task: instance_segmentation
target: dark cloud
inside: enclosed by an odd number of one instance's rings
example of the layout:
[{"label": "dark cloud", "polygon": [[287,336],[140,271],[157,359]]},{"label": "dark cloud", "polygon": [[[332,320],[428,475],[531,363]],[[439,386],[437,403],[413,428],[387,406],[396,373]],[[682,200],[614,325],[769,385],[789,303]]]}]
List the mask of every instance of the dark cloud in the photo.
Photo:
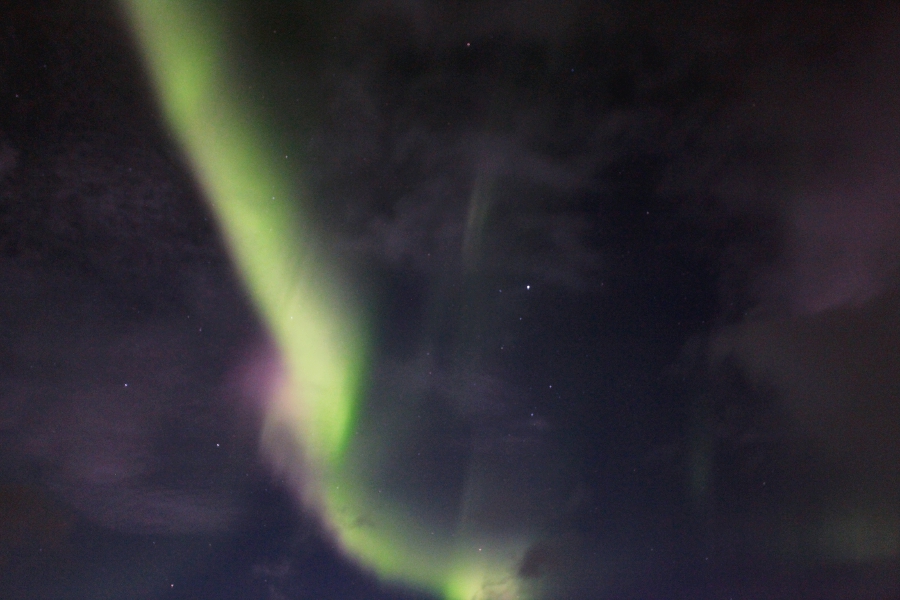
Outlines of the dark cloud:
[{"label": "dark cloud", "polygon": [[81,515],[98,524],[121,531],[168,533],[226,531],[242,509],[236,495],[240,479],[257,468],[252,456],[255,434],[251,426],[239,428],[241,396],[225,387],[242,360],[243,344],[261,336],[223,258],[215,233],[175,166],[146,147],[115,144],[100,134],[58,144],[15,162],[3,182],[2,268],[0,275],[5,292],[0,419],[6,441],[4,453],[11,477],[36,483],[34,477]]},{"label": "dark cloud", "polygon": [[897,476],[893,468],[898,452],[894,431],[900,424],[900,414],[892,396],[897,383],[896,355],[888,350],[897,331],[896,294],[891,294],[876,301],[811,316],[750,320],[720,334],[714,342],[716,360],[732,355],[738,359],[748,375],[758,384],[773,387],[781,398],[784,418],[791,429],[824,453],[828,460],[842,460],[858,474],[873,470],[887,483]]},{"label": "dark cloud", "polygon": [[[753,218],[776,228],[767,240],[779,248],[772,265],[753,264],[755,300],[808,311],[865,299],[884,290],[896,266],[891,170],[894,125],[891,33],[894,21],[890,9],[870,7],[851,16],[838,7],[809,6],[797,11],[748,6],[708,7],[698,11],[650,4],[645,10],[603,9],[577,3],[523,10],[500,3],[480,4],[473,12],[438,3],[361,3],[344,18],[348,27],[361,29],[330,74],[337,81],[330,105],[331,123],[321,135],[322,196],[344,205],[353,248],[373,253],[392,264],[429,269],[453,259],[471,263],[472,216],[477,207],[477,242],[492,267],[578,288],[602,277],[604,231],[593,210],[581,211],[587,201],[600,212],[617,201],[609,179],[629,161],[650,158],[660,163],[661,176],[652,193],[688,212],[707,201],[702,220]],[[528,252],[513,242],[528,239]]]},{"label": "dark cloud", "polygon": [[[29,465],[40,473],[40,480],[82,514],[103,525],[121,530],[171,532],[220,530],[227,527],[239,510],[232,494],[242,471],[254,470],[253,460],[234,462],[234,453],[252,448],[252,432],[236,437],[230,426],[227,405],[239,400],[216,383],[229,368],[230,359],[195,338],[203,334],[187,318],[181,327],[154,319],[146,320],[110,315],[108,300],[95,293],[85,294],[84,285],[53,272],[31,271],[42,279],[34,288],[16,294],[21,303],[12,315],[6,305],[7,341],[16,340],[4,356],[5,377],[0,412],[7,442],[4,452],[10,464]],[[5,272],[4,284],[22,289],[25,280]],[[210,322],[208,335],[220,340],[228,339]],[[221,361],[219,365],[207,364],[197,373],[197,360]],[[198,310],[195,323],[204,324],[203,312]],[[207,447],[215,438],[221,439],[221,447]],[[210,472],[209,463],[220,465]]]},{"label": "dark cloud", "polygon": [[126,280],[129,285],[120,288],[133,288],[173,277],[173,265],[185,265],[185,280],[189,282],[188,272],[196,272],[200,264],[216,261],[221,269],[222,257],[216,253],[215,231],[200,203],[192,196],[189,182],[170,158],[135,141],[116,140],[104,133],[82,133],[54,142],[24,161],[7,177],[2,190],[3,210],[3,233],[0,241],[5,256],[19,261],[52,262],[57,269],[63,263],[109,282]]},{"label": "dark cloud", "polygon": [[[747,72],[748,97],[740,103],[747,115],[721,124],[738,124],[754,135],[755,160],[745,160],[736,168],[725,168],[714,188],[725,210],[761,215],[772,224],[771,251],[755,254],[768,259],[743,262],[742,268],[753,272],[743,291],[747,309],[732,325],[712,335],[711,344],[716,369],[735,364],[758,393],[775,399],[765,430],[780,440],[767,442],[773,456],[801,472],[818,492],[806,499],[794,483],[781,482],[782,511],[803,512],[801,535],[770,523],[764,526],[775,537],[793,537],[794,551],[805,544],[831,556],[898,556],[897,535],[876,533],[883,528],[894,531],[898,513],[877,499],[895,496],[896,465],[894,434],[900,423],[892,393],[898,382],[890,342],[896,328],[896,279],[900,242],[897,199],[900,189],[890,165],[896,162],[898,123],[893,106],[900,80],[891,66],[899,58],[893,42],[900,20],[895,6],[883,4],[849,15],[842,8],[818,8],[794,18],[782,17],[780,29],[769,35],[768,58]],[[824,530],[846,530],[845,541],[825,540]],[[839,506],[852,506],[853,518],[840,516]]]},{"label": "dark cloud", "polygon": [[[396,266],[412,266],[430,273],[454,263],[458,268],[525,277],[566,287],[582,288],[598,280],[603,261],[597,239],[596,197],[610,192],[602,174],[625,154],[652,142],[666,117],[657,106],[621,105],[607,89],[603,78],[623,65],[616,64],[595,73],[597,66],[584,55],[614,49],[614,42],[595,43],[579,28],[571,40],[562,34],[546,37],[525,24],[510,26],[503,10],[482,6],[491,19],[478,19],[474,30],[431,15],[435,7],[363,4],[347,18],[350,27],[366,27],[328,74],[334,83],[323,128],[317,135],[314,180],[323,199],[343,208],[346,220],[342,225],[351,248],[368,252]],[[669,76],[660,75],[659,81],[627,83],[645,87],[632,93],[645,96],[668,84]],[[440,35],[417,38],[416,31],[433,27]],[[567,5],[561,12],[585,10]],[[545,21],[532,14],[535,26]],[[595,96],[587,102],[580,91]]]},{"label": "dark cloud", "polygon": [[[721,208],[733,214],[756,215],[773,226],[775,254],[769,253],[771,264],[754,266],[758,270],[753,288],[746,291],[767,309],[808,314],[865,301],[891,289],[897,265],[898,236],[896,206],[897,183],[889,166],[896,161],[897,116],[892,107],[900,82],[891,66],[898,59],[892,43],[900,17],[892,4],[872,4],[849,15],[843,8],[812,4],[791,15],[777,10],[760,15],[760,24],[739,31],[724,49],[734,61],[725,82],[731,90],[725,102],[706,112],[705,119],[692,129],[674,129],[676,157],[661,191],[689,196],[713,196]],[[702,103],[688,110],[706,109]]]},{"label": "dark cloud", "polygon": [[[397,143],[410,146],[385,169],[403,171],[395,177],[403,181],[400,189],[405,190],[383,210],[366,197],[346,198],[350,230],[356,232],[345,243],[348,248],[370,254],[397,268],[411,267],[432,275],[450,262],[465,270],[500,272],[573,287],[583,286],[598,273],[600,258],[590,239],[592,215],[570,211],[580,197],[591,190],[592,156],[581,156],[575,164],[535,152],[523,141],[493,136],[420,132],[416,140],[401,140]],[[373,190],[385,184],[373,181]]]}]

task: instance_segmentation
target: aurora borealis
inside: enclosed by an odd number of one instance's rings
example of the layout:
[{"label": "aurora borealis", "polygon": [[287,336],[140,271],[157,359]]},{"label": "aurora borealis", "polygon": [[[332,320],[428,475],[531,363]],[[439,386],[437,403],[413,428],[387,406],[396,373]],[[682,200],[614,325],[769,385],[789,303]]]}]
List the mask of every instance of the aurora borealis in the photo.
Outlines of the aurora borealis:
[{"label": "aurora borealis", "polygon": [[215,31],[213,18],[197,5],[178,3],[166,4],[135,2],[131,6],[137,31],[147,48],[148,63],[156,77],[162,104],[218,215],[236,261],[289,366],[292,398],[280,409],[292,413],[283,419],[295,422],[302,431],[304,451],[317,468],[338,463],[346,445],[358,395],[356,381],[361,349],[354,335],[360,326],[345,324],[354,318],[341,309],[338,293],[328,272],[326,258],[317,253],[308,227],[303,227],[299,190],[290,184],[288,174],[279,165],[251,106],[242,106],[240,98],[228,92],[240,86],[228,78],[223,34]]},{"label": "aurora borealis", "polygon": [[263,450],[288,474],[307,507],[318,511],[344,550],[385,578],[443,594],[447,600],[466,600],[483,597],[528,597],[516,580],[515,569],[530,540],[501,543],[473,532],[435,532],[389,502],[378,502],[376,488],[382,484],[366,475],[372,470],[364,457],[376,451],[363,442],[357,418],[365,391],[360,388],[361,364],[366,353],[364,324],[344,300],[327,256],[315,247],[314,228],[304,221],[302,192],[268,143],[264,121],[255,115],[254,107],[234,92],[243,85],[229,77],[228,41],[216,27],[214,8],[200,3],[135,1],[126,4],[159,92],[160,102],[217,216],[240,271],[281,352],[285,367],[284,382],[273,386],[262,434]]},{"label": "aurora borealis", "polygon": [[257,0],[40,0],[0,8],[0,583],[0,598],[190,600],[546,600],[698,599],[883,600],[900,596],[900,366],[895,341],[900,332],[900,179],[897,175],[900,9],[893,3],[841,4],[516,2],[501,0]]}]

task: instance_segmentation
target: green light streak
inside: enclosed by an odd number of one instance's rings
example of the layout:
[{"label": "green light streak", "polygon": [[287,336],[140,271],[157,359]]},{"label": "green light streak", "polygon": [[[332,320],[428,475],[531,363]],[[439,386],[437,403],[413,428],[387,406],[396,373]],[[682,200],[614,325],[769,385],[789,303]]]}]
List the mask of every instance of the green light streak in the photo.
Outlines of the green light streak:
[{"label": "green light streak", "polygon": [[290,183],[291,178],[270,149],[250,108],[239,105],[224,67],[226,55],[220,34],[212,25],[214,21],[193,2],[131,0],[126,3],[171,129],[175,132],[219,220],[233,256],[251,294],[280,347],[292,377],[295,395],[303,400],[280,406],[302,426],[300,443],[311,462],[321,468],[338,459],[346,445],[354,414],[362,345],[354,324],[338,300],[340,296],[328,282],[328,269],[321,254],[317,253],[297,213],[299,195]]},{"label": "green light streak", "polygon": [[238,85],[227,71],[226,37],[206,4],[184,0],[123,0],[124,9],[137,37],[166,118],[216,214],[234,260],[286,363],[288,382],[273,396],[263,429],[263,439],[296,478],[304,502],[319,513],[343,550],[382,577],[441,594],[448,600],[502,600],[527,598],[515,576],[515,566],[527,545],[527,540],[501,544],[499,549],[471,534],[433,531],[410,515],[410,509],[381,502],[367,465],[368,450],[362,442],[352,443],[365,346],[359,321],[343,303],[331,269],[321,252],[316,251],[312,230],[304,225],[299,192],[282,162],[266,141],[265,130],[249,102],[241,102]]}]

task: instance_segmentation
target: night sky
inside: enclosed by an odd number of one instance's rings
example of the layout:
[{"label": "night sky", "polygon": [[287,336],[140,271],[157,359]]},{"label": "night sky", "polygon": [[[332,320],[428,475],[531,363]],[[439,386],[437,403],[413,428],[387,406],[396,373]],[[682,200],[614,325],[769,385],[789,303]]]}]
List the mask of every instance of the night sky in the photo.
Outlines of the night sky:
[{"label": "night sky", "polygon": [[[228,82],[200,115],[204,155],[174,120],[138,13],[155,1],[4,3],[0,11],[0,597],[12,599],[406,600],[897,599],[900,591],[900,4],[884,3],[421,1],[188,1],[186,55],[215,31],[217,59],[187,76],[169,67],[164,78]],[[231,221],[202,157],[239,156],[234,173],[270,173],[243,188],[248,212]],[[324,425],[347,400],[346,439]],[[331,370],[357,383],[330,397]],[[275,224],[271,239],[251,226],[260,214]],[[246,248],[277,250],[253,263]],[[258,282],[285,283],[267,297]]]}]

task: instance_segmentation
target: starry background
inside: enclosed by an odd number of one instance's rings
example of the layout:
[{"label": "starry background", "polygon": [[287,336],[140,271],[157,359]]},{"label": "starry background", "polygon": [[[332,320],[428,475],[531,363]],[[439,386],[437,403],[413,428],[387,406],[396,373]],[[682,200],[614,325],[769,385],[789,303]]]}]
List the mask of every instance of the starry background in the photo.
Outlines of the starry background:
[{"label": "starry background", "polygon": [[[363,298],[373,339],[365,403],[370,420],[387,423],[377,447],[386,492],[433,524],[452,521],[471,486],[483,492],[479,522],[491,532],[521,521],[533,523],[541,538],[520,558],[519,578],[562,580],[554,598],[897,598],[900,594],[900,289],[899,70],[900,11],[896,4],[760,3],[374,2],[227,2],[220,5],[245,95],[278,126],[270,135],[309,194],[308,214],[355,297]],[[257,450],[264,397],[274,350],[221,241],[215,219],[165,125],[127,26],[111,3],[58,1],[3,6],[0,21],[0,594],[5,598],[427,598],[378,580],[339,554],[315,518],[305,513]]]}]

